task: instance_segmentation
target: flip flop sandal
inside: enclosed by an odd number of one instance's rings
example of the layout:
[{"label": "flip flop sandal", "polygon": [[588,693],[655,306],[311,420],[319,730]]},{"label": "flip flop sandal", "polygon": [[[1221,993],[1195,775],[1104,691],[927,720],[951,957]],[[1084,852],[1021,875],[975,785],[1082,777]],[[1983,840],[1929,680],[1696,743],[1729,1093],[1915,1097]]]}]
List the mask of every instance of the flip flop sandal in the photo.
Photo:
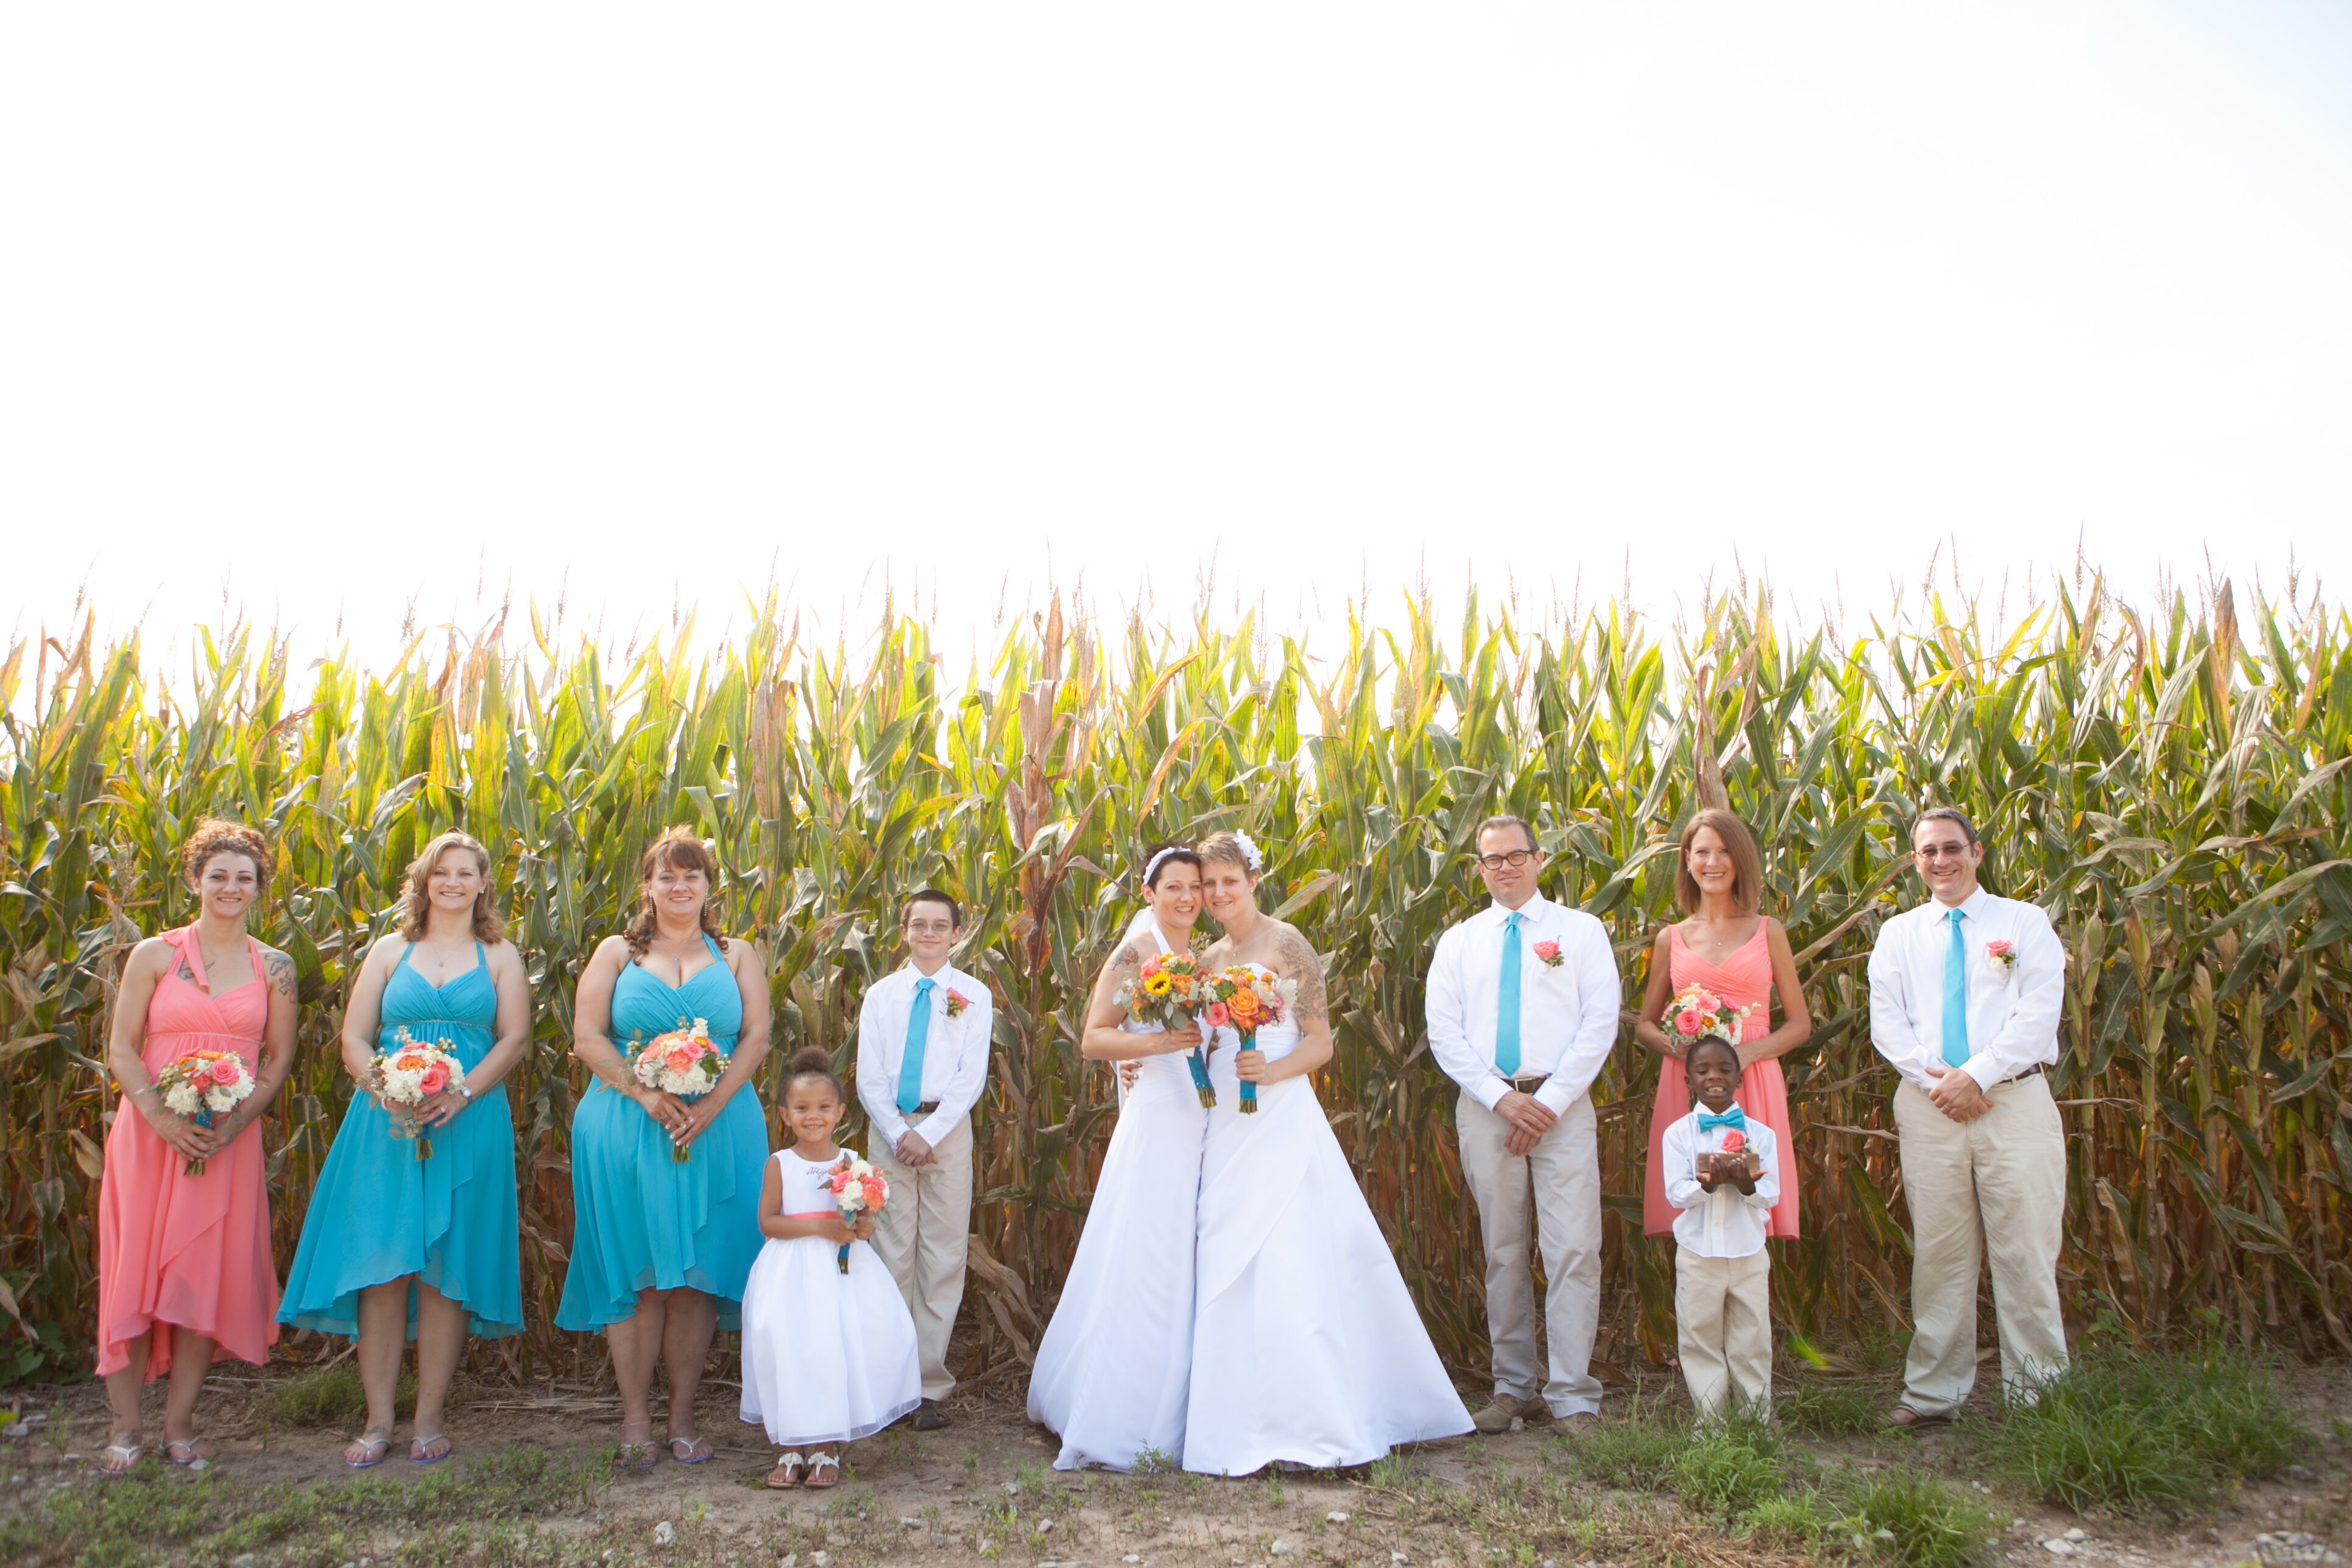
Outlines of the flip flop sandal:
[{"label": "flip flop sandal", "polygon": [[[424,1468],[444,1462],[455,1452],[445,1434],[413,1436],[408,1460],[414,1466]],[[435,1444],[443,1445],[440,1453],[419,1458],[419,1447],[428,1448]]]},{"label": "flip flop sandal", "polygon": [[[673,1462],[681,1466],[695,1466],[709,1462],[715,1455],[705,1439],[698,1436],[690,1438],[670,1438],[667,1444]],[[683,1456],[679,1451],[682,1445],[685,1449]]]},{"label": "flip flop sandal", "polygon": [[[803,1486],[809,1489],[825,1489],[835,1486],[839,1479],[839,1462],[836,1455],[828,1453],[816,1455],[809,1460],[809,1476]],[[820,1479],[829,1470],[833,1472],[830,1479]]]},{"label": "flip flop sandal", "polygon": [[[798,1450],[787,1450],[779,1455],[775,1469],[762,1484],[769,1489],[792,1489],[800,1487],[800,1472],[806,1465],[804,1458]],[[782,1471],[784,1477],[781,1482],[773,1479],[776,1471]]]},{"label": "flip flop sandal", "polygon": [[614,1469],[616,1474],[648,1471],[654,1468],[658,1461],[656,1445],[650,1440],[640,1442],[623,1442],[614,1462]]},{"label": "flip flop sandal", "polygon": [[128,1475],[145,1455],[144,1445],[134,1443],[126,1445],[110,1443],[103,1449],[99,1471],[103,1479],[113,1479]]},{"label": "flip flop sandal", "polygon": [[163,1447],[163,1457],[173,1465],[200,1473],[211,1467],[212,1457],[209,1452],[198,1452],[202,1439],[169,1441]]},{"label": "flip flop sandal", "polygon": [[352,1445],[362,1449],[367,1457],[356,1462],[351,1458],[349,1447],[345,1451],[343,1461],[345,1468],[355,1470],[372,1468],[381,1464],[387,1456],[392,1440],[389,1436],[383,1437],[369,1437],[364,1434]]}]

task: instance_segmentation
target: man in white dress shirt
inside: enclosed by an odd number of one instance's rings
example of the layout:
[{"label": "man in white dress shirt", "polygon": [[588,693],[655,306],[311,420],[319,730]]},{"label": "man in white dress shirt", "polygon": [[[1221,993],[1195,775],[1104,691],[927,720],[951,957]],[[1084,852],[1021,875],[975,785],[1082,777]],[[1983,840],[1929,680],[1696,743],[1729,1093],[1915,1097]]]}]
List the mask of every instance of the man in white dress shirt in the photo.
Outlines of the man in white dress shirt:
[{"label": "man in white dress shirt", "polygon": [[[1620,980],[1607,931],[1592,915],[1549,902],[1537,890],[1544,858],[1526,821],[1501,816],[1482,824],[1475,839],[1480,873],[1493,900],[1488,908],[1444,931],[1435,948],[1427,982],[1426,1012],[1430,1045],[1442,1068],[1462,1087],[1456,1121],[1462,1162],[1478,1207],[1485,1258],[1495,1397],[1474,1419],[1481,1432],[1506,1431],[1514,1418],[1597,1417],[1602,1390],[1589,1370],[1600,1307],[1601,1211],[1595,1114],[1588,1091],[1618,1036],[1622,999]],[[1537,1363],[1537,1321],[1528,1254],[1531,1218],[1547,1274],[1548,1377]]]},{"label": "man in white dress shirt", "polygon": [[1948,807],[1926,811],[1913,827],[1915,867],[1933,898],[1885,921],[1868,964],[1873,1043],[1901,1074],[1894,1097],[1903,1181],[1914,1231],[1913,1338],[1906,1360],[1904,1395],[1889,1420],[1901,1427],[1951,1419],[1974,1388],[1979,1250],[1990,1252],[2004,1391],[2028,1400],[2068,1363],[2056,1279],[2066,1194],[2063,1131],[2043,1068],[2055,1063],[2066,957],[2048,918],[2037,906],[1993,896],[1978,884],[1985,847],[1967,816]]},{"label": "man in white dress shirt", "polygon": [[910,961],[867,989],[861,1009],[856,1076],[858,1097],[871,1123],[866,1157],[884,1173],[891,1195],[871,1243],[890,1268],[916,1322],[923,1399],[912,1423],[919,1430],[935,1430],[948,1424],[940,1405],[955,1384],[945,1365],[949,1341],[965,1288],[974,1163],[971,1114],[986,1084],[992,1019],[992,995],[983,983],[949,964],[948,956],[962,936],[960,904],[944,892],[926,889],[909,896],[903,906],[901,932]]}]

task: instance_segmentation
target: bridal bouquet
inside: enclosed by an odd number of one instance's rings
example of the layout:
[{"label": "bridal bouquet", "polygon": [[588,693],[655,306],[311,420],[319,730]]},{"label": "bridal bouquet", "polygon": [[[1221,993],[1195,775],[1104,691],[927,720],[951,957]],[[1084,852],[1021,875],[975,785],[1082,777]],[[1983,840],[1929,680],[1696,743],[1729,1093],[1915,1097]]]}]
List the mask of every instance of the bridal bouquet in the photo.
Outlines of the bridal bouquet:
[{"label": "bridal bouquet", "polygon": [[[1278,979],[1255,965],[1233,965],[1212,978],[1202,989],[1207,1000],[1201,1016],[1205,1027],[1233,1027],[1241,1051],[1252,1050],[1257,1031],[1281,1019],[1296,994],[1296,983]],[[1256,1084],[1245,1080],[1241,1083],[1239,1110],[1242,1114],[1255,1114],[1257,1108]]]},{"label": "bridal bouquet", "polygon": [[[168,1063],[156,1076],[153,1082],[166,1109],[210,1130],[216,1116],[227,1112],[251,1094],[256,1087],[250,1071],[242,1058],[231,1052],[199,1049]],[[205,1173],[205,1161],[200,1158],[188,1162],[184,1173],[192,1176]]]},{"label": "bridal bouquet", "polygon": [[463,1072],[463,1065],[448,1039],[419,1043],[404,1028],[395,1029],[395,1048],[373,1059],[363,1087],[378,1100],[393,1121],[393,1136],[416,1139],[418,1161],[429,1160],[433,1151],[419,1117],[425,1104],[446,1089]]},{"label": "bridal bouquet", "polygon": [[1663,1021],[1665,1030],[1684,1049],[1704,1038],[1715,1037],[1737,1047],[1741,1039],[1745,1010],[1733,1008],[1726,1000],[1696,983],[1680,990],[1668,1004]]},{"label": "bridal bouquet", "polygon": [[[1120,988],[1114,1000],[1136,1024],[1157,1025],[1172,1031],[1196,1020],[1202,1006],[1200,996],[1202,985],[1197,961],[1189,954],[1160,954],[1146,960],[1138,977]],[[1189,1054],[1188,1063],[1202,1105],[1207,1109],[1215,1103],[1203,1051],[1197,1047]]]},{"label": "bridal bouquet", "polygon": [[[656,1036],[637,1047],[629,1062],[634,1078],[647,1087],[688,1100],[709,1092],[727,1070],[729,1059],[710,1040],[706,1019],[698,1017],[676,1029]],[[691,1158],[690,1146],[673,1143],[673,1163],[685,1163]]]},{"label": "bridal bouquet", "polygon": [[[863,1215],[879,1215],[888,1199],[887,1183],[877,1168],[866,1160],[845,1152],[826,1175],[826,1185],[834,1195],[844,1221],[853,1224]],[[849,1270],[849,1243],[841,1244],[838,1250],[839,1271],[845,1276]]]}]

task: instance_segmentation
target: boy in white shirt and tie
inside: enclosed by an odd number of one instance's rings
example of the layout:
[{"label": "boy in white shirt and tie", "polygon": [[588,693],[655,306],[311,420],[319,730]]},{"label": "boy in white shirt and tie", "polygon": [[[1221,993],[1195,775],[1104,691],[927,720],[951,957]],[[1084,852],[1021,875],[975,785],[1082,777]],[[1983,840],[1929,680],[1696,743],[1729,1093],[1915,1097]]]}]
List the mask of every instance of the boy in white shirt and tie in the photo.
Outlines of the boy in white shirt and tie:
[{"label": "boy in white shirt and tie", "polygon": [[929,888],[910,895],[902,906],[901,931],[909,963],[870,986],[861,1007],[856,1079],[857,1095],[870,1122],[867,1158],[884,1173],[891,1196],[871,1244],[887,1264],[916,1321],[923,1398],[912,1424],[919,1430],[935,1430],[948,1424],[940,1404],[955,1386],[945,1358],[965,1285],[973,1185],[971,1112],[986,1085],[992,1018],[992,995],[982,983],[947,963],[962,935],[960,905],[951,896]]},{"label": "boy in white shirt and tie", "polygon": [[1976,1308],[1980,1253],[1990,1254],[2005,1394],[2027,1401],[2068,1363],[2056,1276],[2067,1195],[2064,1133],[2044,1068],[2056,1062],[2066,957],[2048,918],[2037,906],[1990,894],[1978,881],[1985,847],[1967,816],[1948,806],[1924,812],[1913,827],[1915,868],[1933,897],[1882,925],[1868,964],[1873,1044],[1899,1072],[1894,1107],[1905,1192],[1912,1218],[1914,1337],[1906,1358],[1904,1396],[1888,1419],[1899,1427],[1950,1419],[1970,1395],[1976,1376]]},{"label": "boy in white shirt and tie", "polygon": [[1762,1121],[1748,1119],[1734,1099],[1742,1071],[1738,1048],[1710,1036],[1689,1047],[1685,1063],[1696,1107],[1666,1129],[1662,1140],[1665,1200],[1681,1212],[1673,1223],[1677,1247],[1675,1293],[1679,1358],[1694,1405],[1704,1421],[1725,1413],[1727,1394],[1760,1415],[1769,1413],[1771,1355],[1766,1223],[1780,1193],[1774,1133]]}]

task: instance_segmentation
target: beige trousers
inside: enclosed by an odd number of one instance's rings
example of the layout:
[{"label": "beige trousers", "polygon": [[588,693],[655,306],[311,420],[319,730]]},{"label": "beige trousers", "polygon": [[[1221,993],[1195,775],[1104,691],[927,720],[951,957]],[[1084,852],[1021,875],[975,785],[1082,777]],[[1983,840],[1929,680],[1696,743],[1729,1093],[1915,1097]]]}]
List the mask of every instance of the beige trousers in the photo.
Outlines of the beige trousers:
[{"label": "beige trousers", "polygon": [[[1588,1097],[1576,1100],[1527,1156],[1511,1156],[1505,1148],[1510,1123],[1465,1093],[1456,1106],[1461,1160],[1479,1211],[1496,1394],[1528,1398],[1538,1392],[1557,1416],[1599,1413],[1602,1387],[1589,1372],[1600,1309],[1601,1214],[1595,1112]],[[1539,1374],[1537,1358],[1537,1321],[1529,1255],[1531,1225],[1539,1246],[1547,1280],[1548,1377]]]},{"label": "beige trousers", "polygon": [[2064,1369],[2068,1360],[2055,1277],[2067,1194],[2063,1129],[2044,1073],[1998,1084],[1989,1094],[1992,1108],[1971,1122],[1954,1122],[1907,1080],[1896,1089],[1894,1105],[1904,1187],[1914,1231],[1913,1310],[1915,1331],[1906,1364],[1904,1404],[1925,1415],[1948,1415],[1972,1393],[1976,1375],[1977,1296],[1980,1252],[1990,1256],[2004,1393],[2031,1400],[2042,1382]]},{"label": "beige trousers", "polygon": [[1772,1358],[1769,1296],[1769,1249],[1762,1247],[1749,1257],[1732,1258],[1709,1258],[1678,1245],[1675,1282],[1678,1356],[1693,1404],[1702,1419],[1722,1412],[1727,1389],[1736,1393],[1739,1405],[1769,1411]]},{"label": "beige trousers", "polygon": [[918,1168],[904,1166],[878,1135],[869,1137],[868,1159],[882,1172],[891,1193],[881,1222],[877,1226],[871,1244],[887,1265],[910,1310],[916,1326],[923,1398],[944,1399],[956,1384],[946,1365],[949,1342],[965,1288],[973,1184],[973,1134],[967,1115],[937,1148],[935,1163]]}]

